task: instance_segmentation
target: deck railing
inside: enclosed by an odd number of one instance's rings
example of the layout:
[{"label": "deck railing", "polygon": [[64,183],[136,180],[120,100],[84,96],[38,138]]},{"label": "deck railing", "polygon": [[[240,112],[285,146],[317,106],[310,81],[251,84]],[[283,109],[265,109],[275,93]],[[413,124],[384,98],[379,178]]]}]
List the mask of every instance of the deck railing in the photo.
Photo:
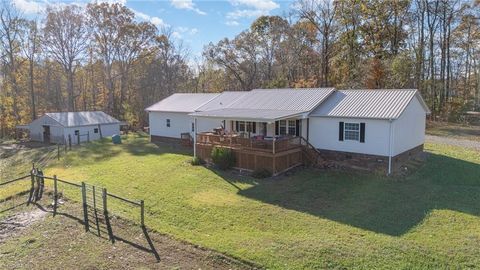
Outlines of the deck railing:
[{"label": "deck railing", "polygon": [[220,135],[209,133],[198,133],[197,136],[197,143],[209,145],[236,148],[238,149],[255,151],[271,153],[273,154],[301,147],[302,143],[301,137],[283,137],[272,139],[243,138],[243,137],[232,135]]}]

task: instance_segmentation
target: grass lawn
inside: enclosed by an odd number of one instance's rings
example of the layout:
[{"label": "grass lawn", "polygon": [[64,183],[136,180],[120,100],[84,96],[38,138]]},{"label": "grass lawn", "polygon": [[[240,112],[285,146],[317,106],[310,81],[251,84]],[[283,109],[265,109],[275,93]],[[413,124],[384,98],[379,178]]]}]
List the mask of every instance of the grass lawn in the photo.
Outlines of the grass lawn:
[{"label": "grass lawn", "polygon": [[437,122],[428,122],[426,132],[427,134],[431,135],[447,137],[451,137],[461,139],[467,139],[469,140],[480,141],[480,126],[469,126],[458,124],[453,123]]},{"label": "grass lawn", "polygon": [[[409,177],[400,179],[369,175],[307,169],[288,177],[260,180],[239,176],[188,164],[191,157],[188,152],[167,145],[159,146],[149,143],[147,137],[135,134],[125,138],[123,145],[113,145],[107,141],[93,143],[70,152],[64,160],[45,170],[48,175],[56,174],[61,178],[87,182],[107,187],[110,192],[134,199],[145,199],[147,212],[146,224],[153,229],[270,268],[358,268],[362,269],[383,268],[397,269],[454,268],[475,268],[480,264],[480,156],[478,152],[450,146],[426,144],[426,150],[431,153],[425,166]],[[137,212],[129,211],[112,201],[110,205],[115,213],[137,218]]]}]

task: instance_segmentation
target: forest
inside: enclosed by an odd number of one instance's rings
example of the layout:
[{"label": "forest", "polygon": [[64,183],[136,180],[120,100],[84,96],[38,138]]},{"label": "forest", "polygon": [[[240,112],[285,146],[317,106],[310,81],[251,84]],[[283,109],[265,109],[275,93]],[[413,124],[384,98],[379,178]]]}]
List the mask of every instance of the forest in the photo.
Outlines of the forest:
[{"label": "forest", "polygon": [[0,2],[0,138],[13,136],[16,125],[27,123],[47,112],[101,110],[129,123],[133,129],[146,125],[147,117],[144,108],[176,92],[199,92],[246,91],[256,88],[334,87],[341,89],[418,88],[433,113],[429,117],[435,121],[461,121],[465,111],[480,111],[480,0],[335,0],[331,1],[299,0],[292,5],[288,13],[281,16],[260,16],[246,29],[231,39],[225,38],[215,43],[205,44],[201,60],[193,61],[188,49],[181,42],[172,37],[172,29],[166,28],[159,29],[151,23],[137,20],[133,11],[119,3],[94,3],[50,6],[38,19],[30,20],[8,1]]}]

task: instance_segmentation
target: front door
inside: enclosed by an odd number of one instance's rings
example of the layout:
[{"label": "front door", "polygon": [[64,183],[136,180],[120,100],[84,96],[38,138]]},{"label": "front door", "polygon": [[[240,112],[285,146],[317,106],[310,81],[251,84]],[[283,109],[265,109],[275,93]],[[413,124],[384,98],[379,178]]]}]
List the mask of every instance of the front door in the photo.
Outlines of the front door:
[{"label": "front door", "polygon": [[43,126],[43,139],[44,143],[50,143],[50,126]]}]

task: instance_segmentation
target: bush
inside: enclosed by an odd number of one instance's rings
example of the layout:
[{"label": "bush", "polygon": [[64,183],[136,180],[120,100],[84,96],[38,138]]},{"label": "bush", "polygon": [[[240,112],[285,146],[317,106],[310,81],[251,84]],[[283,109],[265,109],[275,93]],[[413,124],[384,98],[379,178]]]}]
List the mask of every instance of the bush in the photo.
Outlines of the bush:
[{"label": "bush", "polygon": [[204,161],[200,158],[198,157],[194,157],[191,161],[191,165],[196,166],[203,165],[204,163]]},{"label": "bush", "polygon": [[261,179],[263,178],[267,178],[272,176],[272,174],[269,170],[262,168],[264,169],[257,169],[252,172],[251,176],[255,178]]},{"label": "bush", "polygon": [[214,147],[211,152],[211,156],[213,163],[217,165],[220,169],[225,170],[230,168],[234,166],[235,164],[235,156],[231,149],[219,147]]}]

